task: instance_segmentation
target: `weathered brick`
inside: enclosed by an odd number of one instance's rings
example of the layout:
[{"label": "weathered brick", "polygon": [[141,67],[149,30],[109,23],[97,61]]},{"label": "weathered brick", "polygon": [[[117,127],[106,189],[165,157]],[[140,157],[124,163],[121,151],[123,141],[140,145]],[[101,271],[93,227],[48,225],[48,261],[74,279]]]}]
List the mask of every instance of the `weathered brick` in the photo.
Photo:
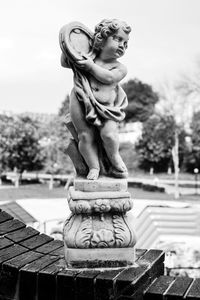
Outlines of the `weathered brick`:
[{"label": "weathered brick", "polygon": [[62,260],[59,260],[39,271],[38,276],[38,285],[37,296],[37,300],[55,300],[56,298],[56,292],[57,286],[56,288],[57,283],[56,278],[57,273],[59,272],[62,265],[64,264]]},{"label": "weathered brick", "polygon": [[99,274],[96,278],[95,283],[95,290],[96,300],[104,300],[108,299],[115,294],[115,288],[114,290],[115,282],[117,277],[124,269],[123,267],[122,269],[112,270],[105,270]]},{"label": "weathered brick", "polygon": [[19,272],[20,268],[29,263],[41,257],[41,254],[32,252],[30,251],[31,252],[26,252],[17,256],[14,258],[3,263],[2,268],[0,279],[0,294],[5,297],[9,297],[10,299],[14,299],[14,297],[17,297],[18,288]]},{"label": "weathered brick", "polygon": [[192,279],[191,278],[183,277],[177,277],[170,287],[169,288],[165,294],[165,296],[166,300],[174,300],[183,299],[183,297],[188,289],[192,281]]},{"label": "weathered brick", "polygon": [[64,269],[57,274],[57,296],[56,300],[66,300],[66,294],[67,296],[67,300],[75,300],[76,298],[76,291],[77,293],[76,284],[76,277],[80,272],[80,270],[72,269]]},{"label": "weathered brick", "polygon": [[165,276],[161,276],[155,280],[149,287],[145,292],[144,295],[144,300],[153,300],[151,299],[159,300],[163,300],[163,296],[166,291],[172,283],[174,280],[174,278],[173,277]]},{"label": "weathered brick", "polygon": [[51,264],[55,263],[58,259],[58,257],[47,255],[44,256],[27,265],[21,269],[20,270],[19,292],[19,296],[20,300],[35,300],[35,299],[37,295],[37,280],[38,272]]},{"label": "weathered brick", "polygon": [[18,243],[30,238],[34,236],[39,234],[39,232],[33,228],[31,227],[24,227],[26,228],[21,228],[17,230],[6,235],[6,239],[7,238],[16,243]]},{"label": "weathered brick", "polygon": [[151,283],[151,282],[156,276],[158,272],[160,276],[160,270],[159,272],[157,271],[161,269],[161,273],[163,269],[163,266],[164,254],[162,251],[158,250],[150,250],[146,252],[137,260],[137,261],[135,266],[126,269],[117,277],[116,282],[116,290],[117,296],[120,292],[121,293],[125,294],[126,296],[130,296],[135,293],[140,286],[146,286],[146,285]]},{"label": "weathered brick", "polygon": [[[63,241],[57,240],[54,240],[50,241],[50,242],[39,247],[34,250],[37,252],[38,252],[46,254],[51,253],[51,252],[56,250],[62,247],[63,249]],[[63,251],[64,253],[64,250]]]},{"label": "weathered brick", "polygon": [[11,232],[15,231],[26,226],[25,224],[20,221],[19,221],[15,219],[13,220],[9,220],[0,224],[0,235],[4,235]]},{"label": "weathered brick", "polygon": [[16,245],[11,246],[7,248],[5,248],[1,250],[0,251],[0,263],[2,263],[21,254],[22,253],[27,252],[27,249],[21,246],[16,244]]},{"label": "weathered brick", "polygon": [[8,247],[13,245],[14,243],[8,239],[3,236],[1,236],[0,239],[0,250]]},{"label": "weathered brick", "polygon": [[12,220],[14,218],[12,216],[4,211],[0,211],[0,223],[2,223],[9,220]]},{"label": "weathered brick", "polygon": [[47,243],[48,243],[54,239],[50,237],[45,234],[39,234],[41,235],[37,235],[25,240],[25,241],[20,242],[20,246],[21,245],[31,250],[32,250],[41,246]]},{"label": "weathered brick", "polygon": [[90,269],[90,270],[83,271],[76,276],[76,282],[77,296],[77,300],[82,300],[84,294],[85,299],[95,300],[95,291],[94,289],[95,281],[96,276],[100,274],[100,271],[98,270],[94,270]]},{"label": "weathered brick", "polygon": [[200,278],[196,278],[192,283],[186,295],[185,299],[190,300],[199,300],[200,298]]}]

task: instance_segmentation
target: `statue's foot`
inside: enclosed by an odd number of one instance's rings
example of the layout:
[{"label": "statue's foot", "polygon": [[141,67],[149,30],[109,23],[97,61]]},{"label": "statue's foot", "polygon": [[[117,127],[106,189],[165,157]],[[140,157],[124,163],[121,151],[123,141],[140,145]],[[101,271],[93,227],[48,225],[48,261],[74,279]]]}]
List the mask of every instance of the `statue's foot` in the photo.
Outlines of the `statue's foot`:
[{"label": "statue's foot", "polygon": [[120,155],[118,154],[114,156],[112,161],[113,169],[117,171],[118,172],[124,173],[128,173],[127,168]]},{"label": "statue's foot", "polygon": [[124,172],[118,170],[114,168],[111,168],[109,172],[109,174],[111,177],[120,178],[126,178],[128,177],[128,173],[127,169],[123,171]]},{"label": "statue's foot", "polygon": [[92,180],[97,180],[99,176],[99,169],[94,168],[90,169],[90,170],[87,176],[87,179]]}]

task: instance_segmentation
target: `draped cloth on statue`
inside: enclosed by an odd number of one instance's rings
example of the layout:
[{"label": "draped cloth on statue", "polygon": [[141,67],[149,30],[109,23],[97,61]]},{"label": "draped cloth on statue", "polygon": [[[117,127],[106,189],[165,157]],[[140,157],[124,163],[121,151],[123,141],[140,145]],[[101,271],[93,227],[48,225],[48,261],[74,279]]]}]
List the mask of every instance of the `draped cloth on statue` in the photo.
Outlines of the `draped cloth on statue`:
[{"label": "draped cloth on statue", "polygon": [[86,26],[79,22],[73,22],[64,26],[60,31],[59,37],[60,45],[62,50],[61,63],[63,67],[71,68],[74,73],[74,91],[76,96],[78,100],[84,104],[85,110],[85,117],[88,122],[93,125],[98,127],[103,125],[105,120],[112,120],[116,122],[120,122],[124,119],[125,115],[124,110],[127,107],[128,103],[126,95],[122,88],[118,85],[116,88],[117,94],[114,104],[111,106],[100,103],[95,97],[92,91],[88,78],[89,74],[80,69],[76,63],[78,60],[82,60],[84,56],[89,57],[94,60],[96,55],[92,47],[94,34],[89,30]]},{"label": "draped cloth on statue", "polygon": [[85,109],[85,116],[87,121],[91,124],[98,127],[103,125],[105,119],[112,120],[116,122],[120,122],[124,119],[125,115],[124,110],[128,105],[128,101],[125,93],[122,88],[118,84],[117,89],[117,95],[113,106],[106,105],[101,103],[95,98],[90,85],[89,81],[85,75],[82,71],[78,69],[73,67],[74,75],[74,91],[77,98],[80,102],[83,102]]}]

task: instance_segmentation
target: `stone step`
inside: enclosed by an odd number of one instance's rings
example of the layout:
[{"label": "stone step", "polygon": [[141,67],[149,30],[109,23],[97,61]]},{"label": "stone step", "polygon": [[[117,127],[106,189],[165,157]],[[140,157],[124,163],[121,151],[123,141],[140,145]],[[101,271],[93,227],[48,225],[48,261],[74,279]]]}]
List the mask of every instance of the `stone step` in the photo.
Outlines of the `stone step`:
[{"label": "stone step", "polygon": [[135,249],[127,247],[125,248],[110,248],[90,249],[92,248],[87,249],[69,248],[65,248],[65,258],[67,262],[68,267],[79,268],[113,268],[117,267],[117,268],[121,267],[134,265],[135,259]]},{"label": "stone step", "polygon": [[77,200],[87,200],[106,199],[130,199],[130,193],[127,191],[96,191],[92,192],[76,190],[75,191],[74,187],[70,187],[69,190],[69,198],[76,201]]},{"label": "stone step", "polygon": [[116,178],[103,176],[101,176],[97,179],[99,180],[89,180],[84,178],[78,177],[74,179],[74,187],[75,191],[92,192],[112,191],[127,191],[127,179]]}]

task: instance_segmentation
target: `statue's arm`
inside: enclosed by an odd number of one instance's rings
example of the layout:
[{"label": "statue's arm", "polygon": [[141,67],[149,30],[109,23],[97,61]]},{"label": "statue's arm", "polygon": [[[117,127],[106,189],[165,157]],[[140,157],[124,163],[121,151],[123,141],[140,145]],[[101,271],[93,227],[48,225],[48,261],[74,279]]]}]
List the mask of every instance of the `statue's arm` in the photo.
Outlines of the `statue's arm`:
[{"label": "statue's arm", "polygon": [[79,67],[86,70],[87,71],[91,74],[99,81],[104,84],[111,84],[120,82],[126,75],[127,73],[127,68],[119,62],[116,66],[109,70],[102,67],[96,64],[95,63],[92,59],[86,59],[78,62]]},{"label": "statue's arm", "polygon": [[105,69],[95,64],[94,64],[91,69],[90,73],[99,81],[105,84],[111,84],[120,82],[126,75],[127,74],[127,70],[125,66],[123,65],[121,65],[110,70]]}]

